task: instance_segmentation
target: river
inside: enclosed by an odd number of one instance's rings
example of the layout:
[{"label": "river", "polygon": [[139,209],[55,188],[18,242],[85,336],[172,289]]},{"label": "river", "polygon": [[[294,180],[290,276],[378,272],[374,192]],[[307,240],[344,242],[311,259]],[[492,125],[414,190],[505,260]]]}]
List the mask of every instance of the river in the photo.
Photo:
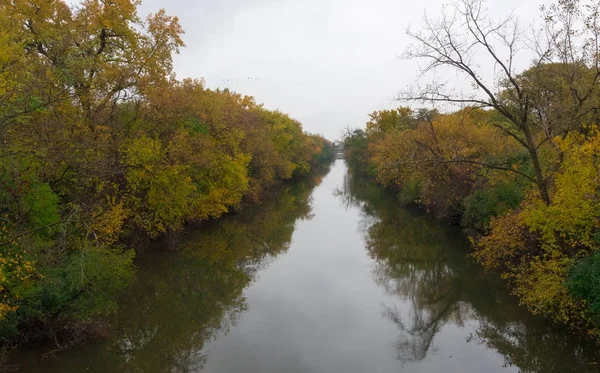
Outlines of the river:
[{"label": "river", "polygon": [[102,340],[50,355],[44,346],[22,350],[10,360],[18,372],[74,373],[79,372],[190,372],[309,373],[396,372],[495,373],[524,372],[540,373],[597,372],[600,368],[594,361],[594,348],[574,341],[547,321],[529,315],[509,296],[495,275],[485,275],[469,256],[469,244],[459,231],[418,211],[398,207],[393,198],[369,182],[351,177],[343,160],[337,160],[327,175],[285,189],[258,206],[182,234],[174,250],[151,250],[139,256],[137,279],[122,301],[120,310]]}]

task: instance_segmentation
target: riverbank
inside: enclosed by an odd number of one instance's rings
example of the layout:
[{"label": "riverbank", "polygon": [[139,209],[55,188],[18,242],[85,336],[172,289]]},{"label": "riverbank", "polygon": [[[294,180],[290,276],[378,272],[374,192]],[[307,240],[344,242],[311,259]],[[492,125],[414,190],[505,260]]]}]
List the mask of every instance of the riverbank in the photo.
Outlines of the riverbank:
[{"label": "riverbank", "polygon": [[177,18],[162,11],[145,17],[137,15],[138,1],[69,3],[59,0],[37,4],[34,13],[29,2],[1,2],[0,21],[6,32],[0,41],[3,54],[0,71],[0,269],[0,347],[49,338],[62,347],[75,344],[102,330],[118,308],[118,297],[135,279],[135,248],[131,243],[141,236],[151,240],[164,235],[173,236],[187,224],[217,219],[243,206],[259,202],[267,191],[284,182],[305,177],[311,169],[334,159],[333,145],[321,136],[305,132],[300,123],[281,111],[269,110],[253,98],[229,90],[209,89],[201,79],[175,79],[172,58],[183,47],[182,30]]},{"label": "riverbank", "polygon": [[353,170],[392,190],[400,203],[418,205],[434,216],[458,225],[470,233],[475,258],[485,270],[500,274],[511,290],[530,311],[569,326],[573,332],[581,336],[598,340],[600,335],[599,300],[596,292],[600,241],[600,193],[599,164],[600,134],[594,126],[567,134],[563,139],[554,138],[555,146],[543,141],[539,151],[545,154],[544,168],[548,198],[544,197],[534,177],[530,158],[516,141],[497,129],[498,113],[493,110],[466,108],[450,113],[400,108],[373,113],[365,131],[358,129],[347,134],[345,141],[346,156]]},{"label": "riverbank", "polygon": [[[234,213],[199,224],[188,224],[182,231],[150,241],[146,239],[137,242],[136,249],[139,253],[133,262],[136,275],[131,284],[122,290],[123,294],[116,299],[117,307],[110,317],[95,319],[86,334],[75,340],[71,335],[54,338],[39,339],[4,350],[5,359],[1,361],[0,371],[13,371],[23,363],[8,363],[8,357],[24,351],[36,351],[30,358],[37,360],[52,359],[80,346],[96,345],[112,337],[119,327],[123,314],[131,316],[140,311],[141,306],[160,309],[166,314],[172,312],[185,312],[171,296],[157,289],[152,298],[155,305],[139,299],[146,296],[145,287],[166,284],[170,287],[188,281],[209,281],[203,271],[218,271],[211,275],[222,280],[208,289],[195,289],[202,294],[197,294],[203,302],[232,287],[239,288],[233,293],[238,293],[250,280],[253,272],[251,263],[244,264],[244,268],[238,268],[239,264],[252,257],[258,260],[264,255],[275,255],[286,248],[292,234],[295,220],[306,216],[310,213],[309,200],[310,192],[322,179],[329,169],[329,165],[320,165],[307,175],[269,190],[259,202],[245,205]],[[188,312],[193,313],[214,305],[204,303],[196,308],[191,307]],[[252,229],[241,229],[245,225],[251,225]],[[230,275],[233,283],[227,283]],[[128,312],[135,308],[134,314]],[[170,270],[179,267],[175,272]],[[219,313],[213,316],[218,319]],[[204,240],[208,236],[212,238]]]}]

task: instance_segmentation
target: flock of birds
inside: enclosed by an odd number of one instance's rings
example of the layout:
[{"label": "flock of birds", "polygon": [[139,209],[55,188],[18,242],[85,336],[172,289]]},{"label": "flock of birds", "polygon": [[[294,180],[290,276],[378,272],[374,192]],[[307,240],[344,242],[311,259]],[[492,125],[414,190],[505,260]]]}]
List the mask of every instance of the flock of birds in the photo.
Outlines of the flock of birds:
[{"label": "flock of birds", "polygon": [[225,82],[231,82],[250,81],[260,81],[260,79],[256,77],[247,77],[245,78],[239,78],[227,79],[223,79],[220,81]]}]

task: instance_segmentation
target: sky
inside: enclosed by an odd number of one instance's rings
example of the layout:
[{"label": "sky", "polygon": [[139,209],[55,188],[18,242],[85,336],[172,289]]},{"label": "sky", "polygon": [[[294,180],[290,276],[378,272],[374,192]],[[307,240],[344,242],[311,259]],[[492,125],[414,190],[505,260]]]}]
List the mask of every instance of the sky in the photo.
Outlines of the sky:
[{"label": "sky", "polygon": [[[171,15],[177,16],[186,33],[183,38],[186,46],[174,60],[174,68],[178,78],[203,78],[209,88],[228,88],[242,94],[252,95],[268,109],[277,109],[300,121],[306,131],[322,134],[330,140],[339,139],[345,127],[364,127],[370,112],[396,107],[402,104],[394,100],[400,91],[415,82],[420,69],[417,61],[400,59],[402,54],[411,42],[405,31],[407,26],[418,29],[426,12],[429,17],[435,17],[449,0],[198,0],[143,0],[138,13],[143,16],[163,8]],[[539,19],[539,6],[551,0],[487,0],[491,15],[503,15],[513,10],[524,24]]]}]

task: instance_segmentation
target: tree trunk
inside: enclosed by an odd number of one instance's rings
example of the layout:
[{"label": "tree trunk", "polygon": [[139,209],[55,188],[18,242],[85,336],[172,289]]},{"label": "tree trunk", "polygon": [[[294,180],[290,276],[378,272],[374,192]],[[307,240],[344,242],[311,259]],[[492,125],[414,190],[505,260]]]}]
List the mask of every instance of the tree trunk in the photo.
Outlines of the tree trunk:
[{"label": "tree trunk", "polygon": [[537,150],[530,130],[528,126],[523,126],[523,131],[526,138],[527,148],[530,154],[531,159],[535,175],[536,182],[542,199],[546,205],[550,205],[551,201],[550,200],[548,189],[542,170],[539,160]]}]

